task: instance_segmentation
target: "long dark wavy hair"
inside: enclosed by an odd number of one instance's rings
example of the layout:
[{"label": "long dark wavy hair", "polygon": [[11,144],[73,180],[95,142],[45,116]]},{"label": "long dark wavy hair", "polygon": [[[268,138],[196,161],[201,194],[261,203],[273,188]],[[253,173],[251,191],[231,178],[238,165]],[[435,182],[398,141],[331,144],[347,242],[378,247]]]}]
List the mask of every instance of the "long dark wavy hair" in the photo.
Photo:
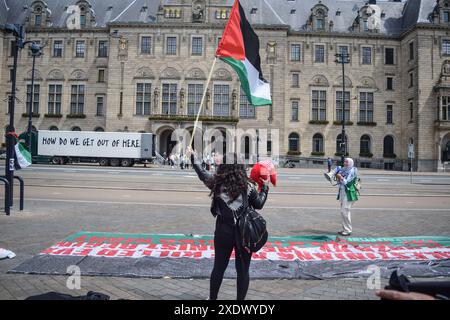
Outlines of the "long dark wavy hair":
[{"label": "long dark wavy hair", "polygon": [[[246,168],[244,164],[239,164],[237,160],[238,159],[236,154],[232,153],[227,155],[224,159],[224,163],[220,164],[217,169],[213,185],[211,186],[211,190],[210,197],[218,196],[218,195],[223,192],[227,194],[230,199],[229,204],[235,200],[242,194],[247,192],[248,184],[252,182],[248,177],[246,172]],[[228,163],[225,162],[228,160]]]}]

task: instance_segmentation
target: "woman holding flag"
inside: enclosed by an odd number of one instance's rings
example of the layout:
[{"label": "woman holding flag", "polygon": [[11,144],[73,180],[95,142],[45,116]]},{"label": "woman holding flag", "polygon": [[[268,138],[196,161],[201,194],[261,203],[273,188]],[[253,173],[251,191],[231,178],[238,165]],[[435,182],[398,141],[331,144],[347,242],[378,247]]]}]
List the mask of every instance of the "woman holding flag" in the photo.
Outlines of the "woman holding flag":
[{"label": "woman holding flag", "polygon": [[[216,218],[216,226],[214,238],[214,245],[215,251],[214,266],[211,276],[209,299],[216,301],[226,268],[234,249],[237,275],[237,300],[244,300],[247,293],[249,284],[249,270],[252,253],[243,247],[236,224],[236,216],[245,209],[244,202],[256,209],[262,209],[267,198],[269,178],[265,179],[261,178],[261,191],[257,191],[254,184],[247,176],[245,166],[237,161],[236,154],[227,155],[218,166],[215,174],[207,172],[198,161],[192,148],[193,139],[206,95],[206,89],[209,84],[217,58],[230,65],[237,73],[240,79],[241,85],[250,103],[255,106],[268,105],[272,103],[269,83],[263,78],[259,52],[259,39],[249,23],[246,19],[244,11],[238,0],[236,0],[231,11],[230,16],[218,47],[206,84],[200,104],[189,145],[186,154],[191,157],[192,164],[199,177],[211,191],[212,202],[211,211]],[[248,202],[244,197],[248,198]]]}]

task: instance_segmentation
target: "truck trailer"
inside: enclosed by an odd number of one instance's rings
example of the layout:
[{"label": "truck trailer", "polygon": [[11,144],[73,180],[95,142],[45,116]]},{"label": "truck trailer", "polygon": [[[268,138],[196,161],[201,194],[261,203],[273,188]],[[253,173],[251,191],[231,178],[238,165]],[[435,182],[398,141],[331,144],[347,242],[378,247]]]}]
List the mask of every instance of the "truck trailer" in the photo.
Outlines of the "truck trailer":
[{"label": "truck trailer", "polygon": [[[150,133],[110,132],[84,131],[62,131],[40,130],[32,134],[32,146],[31,150],[33,163],[51,163],[56,164],[79,163],[83,162],[90,163],[97,163],[102,166],[119,166],[128,167],[132,166],[136,163],[144,163],[152,161],[155,154],[154,145],[154,135]],[[26,132],[20,136],[27,141]]]}]

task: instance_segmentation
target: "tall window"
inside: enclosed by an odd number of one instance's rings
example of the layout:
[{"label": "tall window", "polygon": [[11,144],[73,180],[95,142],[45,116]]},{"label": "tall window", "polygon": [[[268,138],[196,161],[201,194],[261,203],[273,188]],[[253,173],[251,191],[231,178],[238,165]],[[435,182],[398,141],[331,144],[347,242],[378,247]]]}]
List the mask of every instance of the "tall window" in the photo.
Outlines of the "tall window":
[{"label": "tall window", "polygon": [[388,135],[388,136],[385,137],[383,141],[383,152],[384,156],[390,156],[394,155],[394,141],[393,137]]},{"label": "tall window", "polygon": [[394,90],[393,81],[393,77],[387,77],[386,80],[386,90]]},{"label": "tall window", "polygon": [[201,37],[193,37],[192,39],[192,43],[191,54],[194,56],[201,56],[203,52],[203,38]]},{"label": "tall window", "polygon": [[363,23],[363,28],[364,32],[368,32],[369,31],[369,27],[368,20],[364,20]]},{"label": "tall window", "polygon": [[149,83],[137,83],[136,88],[136,115],[150,115],[151,99],[151,84]]},{"label": "tall window", "polygon": [[370,47],[363,47],[362,50],[362,64],[368,65],[372,64],[372,48]]},{"label": "tall window", "polygon": [[104,96],[97,96],[96,103],[96,116],[103,116],[104,114]]},{"label": "tall window", "polygon": [[362,135],[360,139],[360,155],[369,155],[371,152],[371,141],[370,136],[366,135]]},{"label": "tall window", "polygon": [[414,55],[415,57],[414,50],[414,42],[410,42],[409,45],[409,60],[414,60]]},{"label": "tall window", "polygon": [[386,123],[389,124],[393,124],[393,105],[387,105],[386,108]]},{"label": "tall window", "polygon": [[445,55],[450,55],[450,41],[449,39],[445,39],[443,40],[442,41],[442,54]]},{"label": "tall window", "polygon": [[413,101],[410,101],[409,104],[410,120],[411,121],[413,121],[414,115],[414,105]]},{"label": "tall window", "polygon": [[188,115],[197,115],[200,106],[203,90],[203,84],[188,84]]},{"label": "tall window", "polygon": [[292,87],[299,87],[299,74],[297,73],[292,73]]},{"label": "tall window", "polygon": [[35,15],[35,27],[40,27],[42,22],[42,15],[38,14],[39,15]]},{"label": "tall window", "polygon": [[348,149],[349,141],[348,143],[348,138],[346,135],[344,141],[342,141],[342,134],[339,134],[336,139],[336,153],[341,153],[341,144],[344,143],[344,149],[345,147],[344,153],[347,154],[348,154]]},{"label": "tall window", "polygon": [[83,58],[85,55],[85,41],[83,40],[78,40],[76,41],[76,45],[75,56],[78,58]]},{"label": "tall window", "polygon": [[288,150],[292,152],[299,152],[300,150],[299,135],[296,133],[290,133],[288,137]]},{"label": "tall window", "polygon": [[59,115],[61,114],[61,110],[62,92],[62,85],[49,85],[48,102],[48,114],[52,114]]},{"label": "tall window", "polygon": [[98,72],[98,82],[104,82],[105,80],[105,69],[99,69]]},{"label": "tall window", "polygon": [[151,42],[152,38],[149,36],[142,36],[141,39],[141,54],[151,54]]},{"label": "tall window", "polygon": [[241,87],[240,94],[240,105],[239,114],[241,118],[254,118],[256,117],[255,106],[249,103],[246,95],[243,89]]},{"label": "tall window", "polygon": [[316,45],[315,48],[315,62],[317,63],[321,63],[325,62],[325,46],[323,45]]},{"label": "tall window", "polygon": [[82,14],[84,15],[80,15],[80,24],[81,28],[85,28],[86,26],[86,15]]},{"label": "tall window", "polygon": [[322,90],[313,90],[312,93],[312,120],[315,121],[325,121],[326,119],[326,91]]},{"label": "tall window", "polygon": [[441,101],[441,111],[440,120],[446,121],[450,120],[450,96],[442,96]]},{"label": "tall window", "polygon": [[[34,86],[33,95],[33,99],[32,114],[38,114],[39,112],[40,89],[40,85],[36,84]],[[29,112],[31,103],[31,92],[32,87],[31,85],[27,85],[27,94],[26,113],[28,113]]]},{"label": "tall window", "polygon": [[450,11],[444,11],[443,14],[443,22],[446,23],[450,22]]},{"label": "tall window", "polygon": [[[342,91],[337,91],[336,94],[336,121],[343,121],[343,116],[342,103],[343,99],[342,95]],[[344,98],[345,102],[344,106],[345,112],[345,121],[349,121],[350,119],[350,92],[345,90],[344,94]]]},{"label": "tall window", "polygon": [[85,85],[72,85],[71,88],[71,99],[70,112],[71,114],[75,114],[82,115],[84,111],[84,103],[85,89]]},{"label": "tall window", "polygon": [[373,106],[374,108],[373,93],[371,92],[360,92],[359,114],[359,121],[362,122],[369,123],[373,122],[373,110],[374,112]]},{"label": "tall window", "polygon": [[98,44],[98,57],[107,57],[108,55],[108,42],[105,40],[100,40]]},{"label": "tall window", "polygon": [[213,109],[214,116],[229,116],[230,109],[229,100],[229,85],[214,85],[214,111]]},{"label": "tall window", "polygon": [[169,55],[176,55],[177,53],[177,38],[175,37],[167,37],[166,40],[166,54]]},{"label": "tall window", "polygon": [[300,61],[301,59],[301,45],[299,44],[291,44],[291,50],[290,55],[291,61]]},{"label": "tall window", "polygon": [[313,136],[313,144],[312,148],[313,152],[318,153],[323,153],[324,151],[324,145],[323,136],[320,134],[318,133]]},{"label": "tall window", "polygon": [[409,75],[409,87],[413,87],[414,83],[414,76],[413,72],[410,72]]},{"label": "tall window", "polygon": [[299,102],[300,101],[294,100],[292,101],[291,102],[291,121],[298,121],[299,119]]},{"label": "tall window", "polygon": [[177,84],[163,84],[162,95],[162,113],[165,115],[176,115],[177,113]]},{"label": "tall window", "polygon": [[317,30],[324,30],[324,19],[318,18],[316,20],[316,24]]},{"label": "tall window", "polygon": [[53,43],[53,57],[62,57],[63,47],[63,41],[61,40],[55,40]]},{"label": "tall window", "polygon": [[385,48],[385,64],[388,65],[393,65],[394,63],[394,48]]}]

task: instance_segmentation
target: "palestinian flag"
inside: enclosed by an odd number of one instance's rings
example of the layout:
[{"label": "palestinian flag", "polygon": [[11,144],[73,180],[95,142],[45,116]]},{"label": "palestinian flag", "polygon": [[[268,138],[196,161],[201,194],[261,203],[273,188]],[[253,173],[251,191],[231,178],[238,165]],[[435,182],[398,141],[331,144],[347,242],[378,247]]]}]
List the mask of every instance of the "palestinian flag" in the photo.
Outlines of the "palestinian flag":
[{"label": "palestinian flag", "polygon": [[245,92],[249,102],[254,106],[268,105],[272,104],[269,84],[263,77],[261,69],[261,59],[259,53],[259,41],[258,37],[247,20],[243,9],[238,0],[236,0],[231,11],[229,19],[215,55],[231,66],[237,72],[240,79],[242,88]]},{"label": "palestinian flag", "polygon": [[31,165],[32,163],[32,158],[30,153],[27,149],[25,145],[20,141],[16,143],[15,148],[15,169],[19,170],[27,167]]}]

